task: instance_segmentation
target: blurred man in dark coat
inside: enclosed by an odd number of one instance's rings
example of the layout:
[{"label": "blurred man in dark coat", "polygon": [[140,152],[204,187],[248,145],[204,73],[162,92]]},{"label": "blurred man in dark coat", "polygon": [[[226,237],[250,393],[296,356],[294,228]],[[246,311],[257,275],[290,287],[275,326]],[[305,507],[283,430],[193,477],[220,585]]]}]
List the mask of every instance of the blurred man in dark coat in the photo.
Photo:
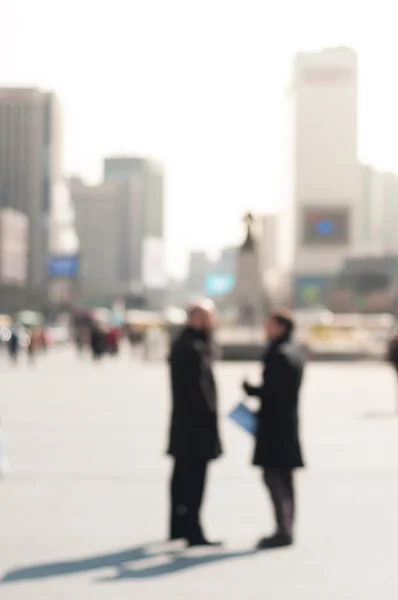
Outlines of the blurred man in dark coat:
[{"label": "blurred man in dark coat", "polygon": [[[388,350],[387,359],[393,367],[396,374],[398,377],[398,333],[396,332],[395,332],[388,344]],[[397,409],[398,411],[398,407],[397,405]]]},{"label": "blurred man in dark coat", "polygon": [[206,475],[209,461],[221,455],[221,447],[218,429],[217,400],[216,384],[212,370],[212,343],[211,336],[215,321],[214,306],[211,301],[204,301],[191,307],[188,314],[188,324],[173,343],[170,358],[171,383],[172,387],[172,413],[169,448],[168,452],[175,459],[171,485],[171,514],[170,539],[185,539],[190,546],[209,545],[218,545],[208,541],[203,532],[200,521],[200,512],[205,486]]},{"label": "blurred man in dark coat", "polygon": [[294,486],[293,475],[295,469],[304,466],[300,444],[298,409],[299,393],[303,372],[303,361],[299,348],[293,344],[291,338],[295,326],[288,312],[280,311],[272,314],[266,324],[268,344],[264,356],[263,383],[258,388],[245,382],[243,386],[247,395],[260,397],[261,405],[258,415],[258,426],[254,459],[254,464],[263,468],[265,483],[269,490],[274,507],[277,526],[277,530],[274,536],[260,540],[258,548],[265,548],[289,545],[293,542],[294,500]]},{"label": "blurred man in dark coat", "polygon": [[91,346],[93,359],[96,361],[100,359],[104,355],[106,351],[106,333],[102,327],[98,323],[94,323],[91,330]]},{"label": "blurred man in dark coat", "polygon": [[18,331],[16,326],[12,326],[10,333],[11,335],[8,343],[8,347],[10,358],[16,363],[18,359],[19,355],[20,347],[20,336],[19,331]]}]

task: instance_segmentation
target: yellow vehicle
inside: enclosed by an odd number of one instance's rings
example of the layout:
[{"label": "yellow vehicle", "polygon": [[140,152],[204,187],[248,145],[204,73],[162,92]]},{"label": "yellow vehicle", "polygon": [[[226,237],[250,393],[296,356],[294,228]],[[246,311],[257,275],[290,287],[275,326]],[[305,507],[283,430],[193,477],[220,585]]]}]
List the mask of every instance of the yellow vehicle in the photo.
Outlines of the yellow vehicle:
[{"label": "yellow vehicle", "polygon": [[126,312],[126,328],[137,332],[144,333],[149,329],[156,327],[164,327],[165,323],[165,319],[159,314],[155,312],[135,310],[131,310]]},{"label": "yellow vehicle", "polygon": [[326,322],[319,321],[309,325],[302,341],[312,355],[323,354],[345,356],[356,356],[366,358],[382,356],[394,325],[394,318],[390,315],[340,314],[342,315],[334,315]]},{"label": "yellow vehicle", "polygon": [[13,320],[12,320],[11,316],[4,314],[0,314],[0,329],[5,328],[9,328],[12,324]]}]

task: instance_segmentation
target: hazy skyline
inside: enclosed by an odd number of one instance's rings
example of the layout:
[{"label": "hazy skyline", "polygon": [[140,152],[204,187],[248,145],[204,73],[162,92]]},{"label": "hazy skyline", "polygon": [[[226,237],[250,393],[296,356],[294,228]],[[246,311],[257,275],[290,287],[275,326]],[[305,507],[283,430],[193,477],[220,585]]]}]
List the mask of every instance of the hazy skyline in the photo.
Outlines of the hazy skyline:
[{"label": "hazy skyline", "polygon": [[395,56],[398,50],[392,1],[370,2],[366,8],[357,1],[281,1],[275,5],[259,0],[101,0],[70,0],[66,2],[47,0],[0,0],[2,31],[0,38],[0,85],[32,85],[54,90],[60,97],[64,110],[65,138],[65,171],[95,181],[101,177],[103,156],[115,154],[140,154],[153,156],[164,162],[167,176],[167,199],[168,267],[174,273],[181,271],[183,253],[190,248],[207,248],[210,252],[237,239],[241,231],[240,216],[247,209],[263,212],[277,208],[283,166],[280,161],[283,130],[283,94],[294,52],[320,49],[326,46],[348,45],[358,52],[360,64],[360,158],[385,169],[398,170],[398,83],[394,77]]}]

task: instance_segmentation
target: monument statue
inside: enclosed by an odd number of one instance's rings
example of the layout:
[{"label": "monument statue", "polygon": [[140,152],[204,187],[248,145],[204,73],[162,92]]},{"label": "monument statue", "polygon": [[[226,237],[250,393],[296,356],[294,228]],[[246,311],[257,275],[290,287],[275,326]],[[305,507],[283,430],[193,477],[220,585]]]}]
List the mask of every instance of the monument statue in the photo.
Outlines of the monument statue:
[{"label": "monument statue", "polygon": [[238,253],[236,273],[236,281],[234,289],[231,294],[230,303],[237,311],[237,325],[256,327],[261,326],[264,321],[266,314],[266,298],[262,275],[260,269],[260,264],[258,252],[258,246],[253,227],[255,220],[253,216],[249,211],[243,218],[246,228],[246,233],[244,241],[240,248]]},{"label": "monument statue", "polygon": [[241,251],[253,251],[255,244],[253,237],[252,227],[254,220],[254,216],[250,213],[244,214],[243,220],[246,226],[246,237],[241,247]]}]

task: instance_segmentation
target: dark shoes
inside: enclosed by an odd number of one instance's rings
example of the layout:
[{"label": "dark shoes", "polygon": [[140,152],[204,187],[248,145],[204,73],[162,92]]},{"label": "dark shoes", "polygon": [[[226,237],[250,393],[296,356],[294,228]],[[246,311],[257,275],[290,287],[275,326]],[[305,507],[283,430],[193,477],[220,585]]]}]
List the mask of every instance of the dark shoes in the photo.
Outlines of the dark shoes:
[{"label": "dark shoes", "polygon": [[223,545],[221,541],[212,542],[206,539],[207,538],[201,538],[203,539],[193,540],[189,540],[188,543],[188,547],[220,547]]},{"label": "dark shoes", "polygon": [[279,548],[290,546],[293,544],[293,540],[292,536],[280,533],[274,534],[274,536],[262,538],[257,545],[257,549],[260,550]]},{"label": "dark shoes", "polygon": [[[261,550],[273,549],[287,547],[293,545],[293,537],[286,534],[280,533],[276,533],[275,535],[262,538],[257,544],[256,549]],[[186,541],[189,548],[198,547],[220,547],[224,544],[219,541],[210,541],[205,538],[201,538],[188,540],[183,536],[172,535],[169,539],[170,542],[175,541]]]},{"label": "dark shoes", "polygon": [[222,542],[217,542],[219,541],[214,542],[210,541],[205,538],[201,538],[189,540],[183,536],[170,536],[169,540],[170,542],[179,541],[186,541],[188,547],[219,547],[223,545]]}]

